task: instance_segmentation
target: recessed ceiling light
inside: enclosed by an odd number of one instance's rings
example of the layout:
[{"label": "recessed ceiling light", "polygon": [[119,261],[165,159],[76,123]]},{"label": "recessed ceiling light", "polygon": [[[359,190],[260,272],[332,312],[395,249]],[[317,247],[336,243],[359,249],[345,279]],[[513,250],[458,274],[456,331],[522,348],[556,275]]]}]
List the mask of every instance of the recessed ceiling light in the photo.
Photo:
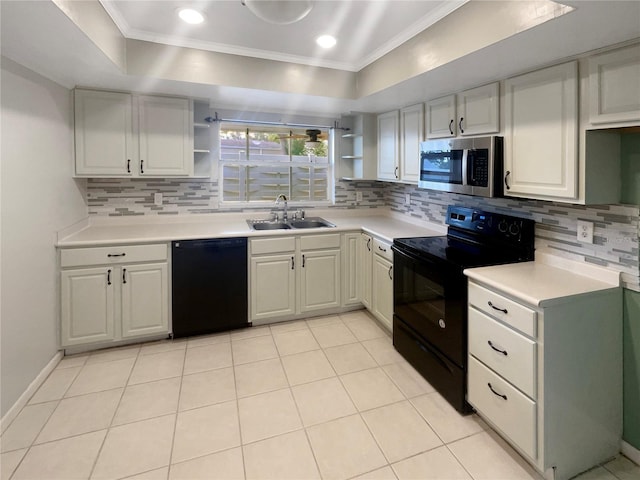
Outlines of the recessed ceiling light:
[{"label": "recessed ceiling light", "polygon": [[190,24],[198,24],[204,22],[204,16],[199,12],[193,9],[189,9],[180,9],[178,13],[179,17],[184,21]]},{"label": "recessed ceiling light", "polygon": [[336,45],[337,42],[336,38],[330,35],[322,35],[316,38],[316,42],[320,47],[325,48],[331,48]]}]

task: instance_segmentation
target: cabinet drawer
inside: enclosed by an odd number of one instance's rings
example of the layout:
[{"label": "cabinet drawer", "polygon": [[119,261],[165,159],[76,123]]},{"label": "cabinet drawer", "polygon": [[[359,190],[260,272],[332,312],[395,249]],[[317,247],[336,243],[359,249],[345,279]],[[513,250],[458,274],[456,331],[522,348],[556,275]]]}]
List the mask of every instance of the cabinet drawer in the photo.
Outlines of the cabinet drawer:
[{"label": "cabinet drawer", "polygon": [[390,244],[389,244],[378,239],[374,238],[373,241],[373,251],[377,254],[390,261],[393,261],[393,256]]},{"label": "cabinet drawer", "polygon": [[533,459],[537,459],[537,442],[536,403],[523,394],[473,357],[469,356],[468,388],[468,402],[507,436],[512,442]]},{"label": "cabinet drawer", "polygon": [[109,264],[117,264],[137,262],[158,261],[163,261],[167,260],[168,250],[166,244],[154,244],[152,245],[118,246],[108,247],[83,248],[65,249],[61,249],[61,267],[65,268],[70,267]]},{"label": "cabinet drawer", "polygon": [[340,234],[329,234],[327,235],[304,235],[300,237],[301,245],[302,250],[318,249],[333,248],[340,248]]},{"label": "cabinet drawer", "polygon": [[536,312],[528,308],[501,295],[470,282],[468,290],[468,298],[469,304],[474,306],[478,309],[506,323],[525,334],[535,338],[536,332]]},{"label": "cabinet drawer", "polygon": [[250,240],[251,254],[263,254],[287,252],[291,252],[295,250],[295,237],[273,237],[275,238],[254,239]]},{"label": "cabinet drawer", "polygon": [[536,343],[495,320],[485,315],[474,308],[469,308],[469,353],[473,355],[532,398],[536,398],[536,376],[535,372],[536,350]]}]

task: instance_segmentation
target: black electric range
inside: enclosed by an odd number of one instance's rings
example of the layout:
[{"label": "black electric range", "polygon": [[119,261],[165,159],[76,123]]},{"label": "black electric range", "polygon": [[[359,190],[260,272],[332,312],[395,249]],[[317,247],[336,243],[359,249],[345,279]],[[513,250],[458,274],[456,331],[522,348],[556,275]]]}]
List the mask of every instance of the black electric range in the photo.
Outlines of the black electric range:
[{"label": "black electric range", "polygon": [[529,261],[534,260],[534,220],[483,211],[465,207],[449,206],[447,212],[448,232],[446,236],[395,239],[393,244],[394,258],[394,303],[393,340],[395,348],[460,412],[467,413],[472,410],[466,401],[467,343],[467,280],[463,273],[465,268]]}]

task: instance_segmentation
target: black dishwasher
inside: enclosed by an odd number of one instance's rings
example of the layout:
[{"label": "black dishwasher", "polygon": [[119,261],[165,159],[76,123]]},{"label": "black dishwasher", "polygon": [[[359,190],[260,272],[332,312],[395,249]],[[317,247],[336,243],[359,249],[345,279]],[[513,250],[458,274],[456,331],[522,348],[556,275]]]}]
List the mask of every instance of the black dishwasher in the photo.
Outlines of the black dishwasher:
[{"label": "black dishwasher", "polygon": [[247,238],[223,238],[225,239],[185,240],[172,242],[172,324],[174,337],[184,337],[244,327],[248,326],[248,283]]}]

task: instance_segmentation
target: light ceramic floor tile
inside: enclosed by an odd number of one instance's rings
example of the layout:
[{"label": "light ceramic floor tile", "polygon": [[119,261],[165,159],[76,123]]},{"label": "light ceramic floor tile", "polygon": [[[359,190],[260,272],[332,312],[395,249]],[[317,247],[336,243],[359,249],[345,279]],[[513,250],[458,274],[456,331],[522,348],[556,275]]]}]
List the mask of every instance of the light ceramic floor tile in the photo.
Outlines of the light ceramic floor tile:
[{"label": "light ceramic floor tile", "polygon": [[324,325],[335,324],[343,324],[339,316],[340,315],[330,315],[328,316],[324,316],[311,318],[306,320],[307,325],[310,327],[315,327]]},{"label": "light ceramic floor tile", "polygon": [[127,477],[122,480],[167,480],[169,472],[169,466],[156,469],[133,476]]},{"label": "light ceramic floor tile", "polygon": [[290,384],[295,385],[331,377],[337,375],[322,350],[316,350],[308,352],[282,357],[281,360]]},{"label": "light ceramic floor tile", "polygon": [[345,375],[340,377],[348,393],[359,411],[363,411],[385,405],[397,402],[406,399],[402,393],[385,374],[382,369],[378,368],[366,370]]},{"label": "light ceramic floor tile", "polygon": [[89,357],[89,354],[77,354],[79,355],[64,356],[61,360],[56,367],[56,369],[61,369],[75,367],[80,367],[84,365]]},{"label": "light ceramic floor tile", "polygon": [[397,480],[397,478],[390,466],[385,466],[385,467],[372,471],[356,477],[352,480]]},{"label": "light ceramic floor tile", "polygon": [[247,480],[270,479],[286,480],[313,479],[319,479],[320,477],[313,454],[304,431],[297,431],[243,446]]},{"label": "light ceramic floor tile", "polygon": [[102,350],[98,350],[90,354],[89,358],[87,360],[86,365],[97,363],[119,360],[131,358],[136,358],[140,350],[139,344],[134,346],[127,346],[111,348]]},{"label": "light ceramic floor tile", "polygon": [[243,444],[249,443],[296,430],[303,427],[291,392],[289,388],[245,398],[239,400],[238,405]]},{"label": "light ceramic floor tile", "polygon": [[538,480],[542,479],[516,452],[492,431],[485,431],[446,445],[474,480]]},{"label": "light ceramic floor tile", "polygon": [[387,464],[384,456],[360,416],[354,415],[311,427],[307,429],[309,439],[321,473],[323,478],[338,479],[346,479],[363,473],[372,471]]},{"label": "light ceramic floor tile", "polygon": [[176,377],[142,384],[128,386],[125,390],[117,410],[113,421],[113,425],[119,425],[161,416],[177,412],[178,399],[180,391],[180,378]]},{"label": "light ceramic floor tile", "polygon": [[220,342],[222,343],[211,344],[187,349],[185,362],[184,373],[186,375],[219,368],[229,367],[232,365],[231,346],[230,342]]},{"label": "light ceramic floor tile", "polygon": [[404,361],[383,366],[383,369],[403,393],[409,398],[415,397],[419,395],[435,392],[435,390],[423,376],[418,373],[408,362]]},{"label": "light ceramic floor tile", "polygon": [[618,477],[617,477],[603,467],[597,467],[592,469],[573,478],[572,480],[618,480]]},{"label": "light ceramic floor tile", "polygon": [[24,448],[22,449],[16,450],[0,454],[0,478],[3,479],[8,480],[13,473],[20,462],[24,456],[28,449]]},{"label": "light ceramic floor tile", "polygon": [[180,396],[179,410],[181,411],[205,406],[228,401],[236,398],[236,392],[233,369],[234,368],[229,367],[182,376],[182,384]]},{"label": "light ceramic floor tile", "polygon": [[308,329],[307,321],[303,320],[298,320],[294,321],[276,323],[270,325],[271,333],[274,334],[287,332],[291,331]]},{"label": "light ceramic floor tile", "polygon": [[278,353],[275,344],[271,335],[266,336],[262,336],[234,341],[232,343],[233,363],[237,365],[259,361],[278,357]]},{"label": "light ceramic floor tile", "polygon": [[408,401],[404,401],[365,412],[361,414],[389,462],[394,462],[442,445],[441,441],[420,415]]},{"label": "light ceramic floor tile", "polygon": [[91,479],[120,478],[145,472],[169,465],[175,420],[175,415],[170,415],[110,428],[92,474]]},{"label": "light ceramic floor tile", "polygon": [[123,388],[68,398],[61,401],[38,436],[35,443],[42,443],[107,428],[110,424],[122,395]]},{"label": "light ceramic floor tile", "polygon": [[168,339],[159,341],[146,343],[142,345],[140,351],[140,355],[146,355],[166,352],[176,350],[184,350],[187,344],[186,339]]},{"label": "light ceramic floor tile", "polygon": [[183,373],[183,365],[185,356],[184,352],[180,350],[172,351],[148,355],[139,356],[134,367],[129,380],[129,384],[137,384],[181,376]]},{"label": "light ceramic floor tile", "polygon": [[65,394],[65,397],[69,397],[113,389],[125,386],[136,358],[127,358],[125,359],[93,364],[84,366],[71,385]]},{"label": "light ceramic floor tile", "polygon": [[352,311],[344,313],[339,314],[340,319],[347,325],[354,321],[358,321],[367,320],[371,319],[366,310],[362,309],[360,310]]},{"label": "light ceramic floor tile", "polygon": [[326,379],[293,387],[291,388],[304,425],[308,426],[324,422],[357,413],[356,409],[338,378],[333,377]]},{"label": "light ceramic floor tile", "polygon": [[180,412],[177,419],[173,451],[171,461],[177,463],[231,448],[240,446],[240,436],[237,405],[235,400],[196,409]]},{"label": "light ceramic floor tile", "polygon": [[363,340],[362,344],[376,361],[381,366],[393,363],[405,361],[403,357],[395,350],[390,339],[383,337],[380,338],[364,341]]},{"label": "light ceramic floor tile", "polygon": [[245,480],[242,451],[240,447],[224,451],[208,455],[172,465],[169,474],[169,480]]},{"label": "light ceramic floor tile", "polygon": [[486,424],[475,414],[464,416],[460,415],[438,392],[433,393],[413,398],[412,402],[415,407],[438,435],[442,439],[444,443],[449,443],[480,432],[486,428]]},{"label": "light ceramic floor tile", "polygon": [[80,371],[83,368],[79,366],[53,370],[44,383],[40,387],[30,400],[29,404],[41,403],[61,399]]},{"label": "light ceramic floor tile", "polygon": [[298,330],[274,334],[273,337],[278,351],[280,355],[289,355],[319,349],[320,347],[309,329],[301,329],[303,330]]},{"label": "light ceramic floor tile", "polygon": [[268,335],[272,334],[269,325],[265,325],[263,326],[259,326],[246,328],[238,330],[231,332],[231,340],[234,341],[262,336]]},{"label": "light ceramic floor tile", "polygon": [[377,363],[360,343],[349,344],[326,348],[325,353],[330,363],[338,374],[344,374],[377,367]]},{"label": "light ceramic floor tile", "polygon": [[340,323],[319,325],[310,327],[318,343],[324,348],[358,342],[356,338],[346,326],[341,321]]},{"label": "light ceramic floor tile", "polygon": [[627,458],[621,455],[620,455],[613,460],[605,464],[604,468],[611,472],[620,480],[635,480],[640,479],[640,467]]},{"label": "light ceramic floor tile", "polygon": [[239,398],[281,389],[285,388],[289,386],[286,376],[279,358],[277,358],[246,364],[238,365],[234,368],[235,372],[236,385],[237,395]]},{"label": "light ceramic floor tile", "polygon": [[427,480],[472,480],[468,473],[445,446],[443,446],[396,463],[392,466],[399,480],[412,480],[416,479]]},{"label": "light ceramic floor tile", "polygon": [[59,402],[55,401],[24,407],[21,411],[5,431],[0,438],[1,452],[5,452],[30,446],[38,435],[46,423],[58,404]]},{"label": "light ceramic floor tile", "polygon": [[103,430],[31,447],[11,479],[17,480],[26,479],[24,480],[43,479],[52,480],[56,479],[65,480],[88,478],[107,431]]},{"label": "light ceramic floor tile", "polygon": [[189,337],[187,340],[187,348],[191,348],[196,347],[207,345],[222,343],[229,343],[231,338],[230,334],[227,332],[219,333],[207,335],[203,335],[194,337]]},{"label": "light ceramic floor tile", "polygon": [[344,320],[347,326],[359,341],[364,341],[379,338],[387,337],[389,335],[377,325],[375,321],[369,318],[363,318],[365,319],[349,320]]}]

